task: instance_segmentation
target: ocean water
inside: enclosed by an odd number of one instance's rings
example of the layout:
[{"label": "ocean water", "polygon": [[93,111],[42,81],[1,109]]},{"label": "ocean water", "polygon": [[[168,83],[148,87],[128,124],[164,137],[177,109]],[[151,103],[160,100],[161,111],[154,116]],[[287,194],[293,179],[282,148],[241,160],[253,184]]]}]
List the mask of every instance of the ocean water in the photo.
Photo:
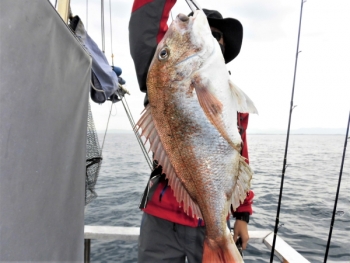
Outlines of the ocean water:
[{"label": "ocean water", "polygon": [[[285,175],[280,220],[281,227],[278,233],[285,241],[311,262],[323,262],[329,232],[344,146],[345,135],[291,135],[289,140],[288,165]],[[85,225],[134,226],[139,226],[142,214],[138,208],[139,201],[149,175],[149,170],[134,134],[107,134],[103,152],[103,162],[96,188],[98,198],[86,207],[85,220]],[[249,230],[273,230],[274,228],[281,178],[286,135],[248,135],[248,142],[251,165],[255,172],[252,185],[255,195],[253,208],[254,212],[249,224]],[[328,262],[350,262],[350,154],[348,149],[344,164],[342,179],[337,208],[338,214],[335,219]],[[137,262],[137,242],[114,241],[108,242],[91,240],[91,262]],[[264,244],[255,244],[249,244],[244,254],[245,262],[269,262],[270,253]]]}]

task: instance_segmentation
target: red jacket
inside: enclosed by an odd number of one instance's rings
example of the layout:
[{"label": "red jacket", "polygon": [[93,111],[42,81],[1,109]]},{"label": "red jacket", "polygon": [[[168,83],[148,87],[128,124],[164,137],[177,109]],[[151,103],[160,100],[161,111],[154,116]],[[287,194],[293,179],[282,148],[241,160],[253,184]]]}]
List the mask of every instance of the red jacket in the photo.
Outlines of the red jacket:
[{"label": "red jacket", "polygon": [[[168,28],[167,23],[170,11],[176,2],[176,0],[135,0],[132,11],[131,18],[129,24],[129,36],[130,50],[134,63],[141,92],[142,91],[147,93],[146,81],[148,69],[158,43],[160,42]],[[205,223],[200,220],[188,216],[182,209],[174,196],[172,189],[167,185],[167,181],[162,178],[156,187],[154,192],[143,211],[154,216],[179,224],[195,227]],[[246,132],[249,115],[238,113],[238,124],[240,131],[243,145],[241,154],[246,158],[248,164],[248,149],[246,137]],[[247,195],[245,202],[237,208],[236,212],[248,212],[252,215],[252,202],[254,194],[251,190]],[[148,105],[148,98],[146,93],[144,105]]]}]

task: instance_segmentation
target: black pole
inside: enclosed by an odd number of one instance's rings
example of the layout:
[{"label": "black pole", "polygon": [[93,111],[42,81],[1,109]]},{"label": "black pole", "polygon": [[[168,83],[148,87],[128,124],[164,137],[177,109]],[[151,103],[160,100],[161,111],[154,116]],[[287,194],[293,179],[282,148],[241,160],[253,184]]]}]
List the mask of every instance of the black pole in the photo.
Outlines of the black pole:
[{"label": "black pole", "polygon": [[349,116],[346,134],[344,145],[344,147],[342,159],[340,171],[338,182],[337,190],[336,195],[332,217],[329,234],[326,250],[325,254],[324,263],[328,262],[327,261],[328,253],[330,245],[332,233],[335,217],[336,212],[337,204],[340,188],[341,179],[342,175],[343,167],[345,156],[347,144],[348,137],[349,131],[350,117],[350,113],[349,111]]},{"label": "black pole", "polygon": [[278,203],[276,219],[275,223],[274,232],[273,243],[271,251],[270,262],[271,263],[273,262],[275,246],[276,244],[276,240],[279,222],[279,216],[281,204],[282,194],[283,190],[284,176],[286,168],[287,160],[287,156],[289,139],[291,120],[292,112],[294,107],[293,106],[294,91],[296,75],[298,57],[299,53],[299,45],[300,35],[301,25],[302,15],[303,5],[306,0],[302,0],[301,3],[301,7],[299,25],[296,55],[294,73],[293,83],[292,90],[290,106],[289,120],[288,125],[286,143],[284,156],[282,173],[281,180],[280,191]]},{"label": "black pole", "polygon": [[90,256],[91,240],[89,239],[85,239],[84,242],[84,263],[90,263]]}]

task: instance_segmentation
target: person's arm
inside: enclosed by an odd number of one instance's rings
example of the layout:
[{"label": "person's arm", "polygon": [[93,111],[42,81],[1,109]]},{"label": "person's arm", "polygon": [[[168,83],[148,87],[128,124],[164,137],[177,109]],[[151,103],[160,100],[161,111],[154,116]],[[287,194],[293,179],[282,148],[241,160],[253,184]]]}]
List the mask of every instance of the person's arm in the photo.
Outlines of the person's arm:
[{"label": "person's arm", "polygon": [[[129,38],[130,52],[133,59],[140,89],[143,92],[147,92],[146,81],[149,66],[151,62],[158,43],[160,42],[168,28],[167,23],[170,11],[176,2],[176,0],[135,0],[133,6],[131,16],[129,23]],[[147,94],[145,100],[145,105],[148,104]]]}]

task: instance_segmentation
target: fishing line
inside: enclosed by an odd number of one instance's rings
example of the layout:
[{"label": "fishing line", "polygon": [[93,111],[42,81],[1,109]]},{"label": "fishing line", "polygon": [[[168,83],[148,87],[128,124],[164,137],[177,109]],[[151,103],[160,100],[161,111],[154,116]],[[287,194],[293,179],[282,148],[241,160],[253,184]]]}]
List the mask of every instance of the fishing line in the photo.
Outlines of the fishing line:
[{"label": "fishing line", "polygon": [[300,14],[299,27],[298,34],[297,47],[295,63],[293,82],[291,98],[290,106],[289,119],[287,133],[286,143],[284,156],[282,173],[281,180],[280,191],[278,203],[276,219],[275,223],[274,232],[273,243],[271,251],[270,262],[271,263],[273,262],[275,246],[276,244],[276,240],[279,222],[279,217],[281,205],[282,194],[283,190],[284,176],[286,168],[287,160],[287,156],[289,140],[290,128],[292,112],[294,108],[293,103],[294,93],[296,74],[298,57],[300,52],[299,51],[299,45],[300,35],[301,25],[302,15],[303,5],[306,0],[301,0],[301,7]]},{"label": "fishing line", "polygon": [[345,156],[347,144],[348,136],[349,132],[350,116],[350,111],[348,121],[346,134],[345,139],[343,152],[341,165],[340,172],[339,176],[337,189],[333,212],[330,227],[329,235],[327,245],[324,259],[324,263],[326,263],[327,262],[328,254],[329,249],[331,240],[333,227],[335,218],[338,199],[340,189],[340,185],[342,176],[343,167]]}]

